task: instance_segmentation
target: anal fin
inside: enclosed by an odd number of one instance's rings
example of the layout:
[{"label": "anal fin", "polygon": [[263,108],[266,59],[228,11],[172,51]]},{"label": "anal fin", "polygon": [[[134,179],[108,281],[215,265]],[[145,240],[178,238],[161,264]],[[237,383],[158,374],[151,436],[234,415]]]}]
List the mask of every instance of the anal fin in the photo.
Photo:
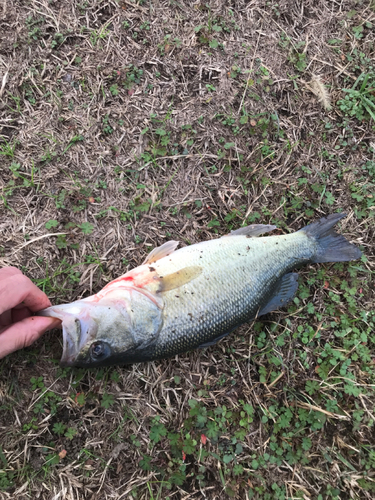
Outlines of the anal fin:
[{"label": "anal fin", "polygon": [[274,311],[286,305],[294,296],[297,290],[298,286],[298,273],[288,273],[282,277],[279,283],[274,292],[274,294],[267,304],[259,311],[258,316],[262,316],[272,311]]}]

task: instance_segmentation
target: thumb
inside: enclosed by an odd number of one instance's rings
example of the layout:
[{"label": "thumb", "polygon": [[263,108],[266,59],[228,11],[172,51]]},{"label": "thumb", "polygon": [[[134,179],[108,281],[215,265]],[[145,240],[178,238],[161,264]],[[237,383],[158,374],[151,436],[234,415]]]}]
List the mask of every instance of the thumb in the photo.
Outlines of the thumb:
[{"label": "thumb", "polygon": [[55,318],[45,317],[39,317],[31,316],[11,325],[0,334],[0,359],[10,353],[23,348],[29,346],[39,338],[45,331],[60,327],[61,321]]}]

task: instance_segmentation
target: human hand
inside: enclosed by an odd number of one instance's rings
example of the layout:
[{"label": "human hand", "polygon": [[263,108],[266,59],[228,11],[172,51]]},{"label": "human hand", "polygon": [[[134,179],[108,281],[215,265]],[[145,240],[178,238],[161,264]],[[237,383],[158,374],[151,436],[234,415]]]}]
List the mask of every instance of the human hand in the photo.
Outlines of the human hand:
[{"label": "human hand", "polygon": [[61,326],[61,321],[55,318],[33,316],[32,313],[50,306],[50,301],[44,293],[16,268],[12,267],[0,268],[0,358],[1,358],[12,352],[30,345],[35,341],[46,331]]}]

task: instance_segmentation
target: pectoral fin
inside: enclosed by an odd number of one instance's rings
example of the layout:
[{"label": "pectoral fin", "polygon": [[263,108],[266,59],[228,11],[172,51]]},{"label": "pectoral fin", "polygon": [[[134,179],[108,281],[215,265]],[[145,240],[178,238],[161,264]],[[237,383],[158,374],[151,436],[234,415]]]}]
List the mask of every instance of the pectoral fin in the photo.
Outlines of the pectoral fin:
[{"label": "pectoral fin", "polygon": [[158,280],[160,285],[158,292],[166,292],[180,287],[188,283],[199,276],[202,272],[202,268],[198,266],[191,266],[182,269],[176,272],[169,274],[165,276],[159,276]]},{"label": "pectoral fin", "polygon": [[256,237],[260,236],[260,235],[271,231],[277,228],[273,225],[254,224],[252,225],[246,226],[230,232],[229,234],[225,235],[226,236],[237,236],[244,235],[250,237]]},{"label": "pectoral fin", "polygon": [[288,273],[282,277],[275,291],[273,296],[265,306],[259,311],[258,316],[264,315],[270,312],[278,309],[286,305],[294,296],[297,290],[298,286],[298,273]]},{"label": "pectoral fin", "polygon": [[147,264],[148,265],[160,260],[160,259],[169,255],[175,250],[179,243],[178,241],[173,241],[173,240],[165,243],[159,247],[157,247],[150,252],[143,264]]}]

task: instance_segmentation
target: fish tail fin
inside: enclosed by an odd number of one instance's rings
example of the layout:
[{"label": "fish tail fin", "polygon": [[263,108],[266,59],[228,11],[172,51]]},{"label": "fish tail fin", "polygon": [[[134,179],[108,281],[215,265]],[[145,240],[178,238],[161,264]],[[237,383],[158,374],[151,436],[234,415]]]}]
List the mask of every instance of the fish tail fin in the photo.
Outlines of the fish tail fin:
[{"label": "fish tail fin", "polygon": [[356,246],[352,244],[343,236],[338,234],[334,231],[333,226],[341,219],[346,216],[346,214],[340,213],[335,213],[322,218],[300,230],[304,232],[315,240],[317,244],[317,250],[312,259],[313,263],[348,261],[359,259],[363,253]]}]

